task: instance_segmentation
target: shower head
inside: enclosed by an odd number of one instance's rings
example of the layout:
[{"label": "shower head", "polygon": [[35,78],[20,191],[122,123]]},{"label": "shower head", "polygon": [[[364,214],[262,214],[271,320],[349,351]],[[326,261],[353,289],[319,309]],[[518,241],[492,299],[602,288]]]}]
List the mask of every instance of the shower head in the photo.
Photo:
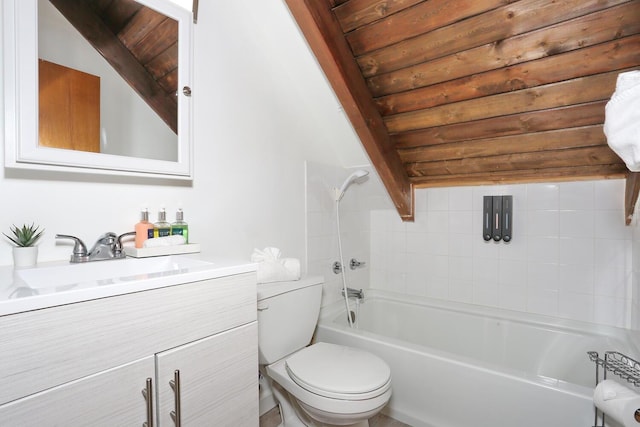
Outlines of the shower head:
[{"label": "shower head", "polygon": [[340,201],[344,195],[348,187],[354,182],[358,183],[362,182],[362,178],[366,177],[370,172],[361,169],[354,172],[345,180],[340,189],[336,189],[336,201]]}]

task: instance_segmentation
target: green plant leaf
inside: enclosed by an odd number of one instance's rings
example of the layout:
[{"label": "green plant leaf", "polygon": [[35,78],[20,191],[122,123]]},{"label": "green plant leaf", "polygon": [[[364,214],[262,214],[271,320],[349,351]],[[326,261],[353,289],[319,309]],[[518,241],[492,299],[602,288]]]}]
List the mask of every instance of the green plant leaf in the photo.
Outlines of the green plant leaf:
[{"label": "green plant leaf", "polygon": [[36,226],[32,223],[29,227],[25,224],[20,228],[14,225],[10,226],[11,235],[3,234],[7,238],[16,245],[20,247],[27,247],[34,246],[43,234],[44,230],[39,230],[39,226]]}]

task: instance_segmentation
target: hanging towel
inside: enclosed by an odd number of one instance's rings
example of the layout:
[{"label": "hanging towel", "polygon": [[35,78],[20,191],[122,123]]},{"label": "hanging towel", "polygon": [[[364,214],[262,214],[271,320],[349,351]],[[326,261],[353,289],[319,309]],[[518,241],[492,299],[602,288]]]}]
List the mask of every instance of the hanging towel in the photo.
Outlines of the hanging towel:
[{"label": "hanging towel", "polygon": [[252,262],[258,263],[257,274],[257,283],[265,283],[296,280],[300,280],[300,261],[295,258],[281,258],[281,252],[278,248],[268,247],[263,250],[255,249],[251,257]]},{"label": "hanging towel", "polygon": [[618,75],[615,91],[605,108],[605,115],[604,132],[610,147],[625,163],[630,171],[639,172],[640,168],[640,71],[630,71]]}]

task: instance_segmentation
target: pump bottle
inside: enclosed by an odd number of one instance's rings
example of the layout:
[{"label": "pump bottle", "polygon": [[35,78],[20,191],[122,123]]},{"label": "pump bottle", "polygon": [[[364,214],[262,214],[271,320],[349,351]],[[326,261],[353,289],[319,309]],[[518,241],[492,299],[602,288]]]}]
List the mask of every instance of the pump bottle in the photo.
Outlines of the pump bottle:
[{"label": "pump bottle", "polygon": [[184,220],[184,214],[181,208],[176,213],[176,221],[171,224],[171,235],[181,235],[185,238],[185,243],[188,243],[188,224]]},{"label": "pump bottle", "polygon": [[[154,226],[148,220],[148,211],[146,208],[141,211],[140,218],[140,222],[136,223],[134,228],[135,230],[135,248],[142,248],[144,243],[149,237],[153,237],[153,230]],[[149,230],[151,230],[151,234],[150,236]]]},{"label": "pump bottle", "polygon": [[158,221],[153,224],[153,237],[155,238],[169,236],[171,233],[171,224],[166,221],[166,212],[163,207],[158,214]]}]

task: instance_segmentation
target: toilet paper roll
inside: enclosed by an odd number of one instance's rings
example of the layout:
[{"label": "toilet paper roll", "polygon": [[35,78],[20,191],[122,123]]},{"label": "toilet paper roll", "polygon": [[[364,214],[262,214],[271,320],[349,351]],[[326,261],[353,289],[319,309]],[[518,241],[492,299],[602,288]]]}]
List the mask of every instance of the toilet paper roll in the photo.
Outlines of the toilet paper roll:
[{"label": "toilet paper roll", "polygon": [[620,423],[625,427],[640,427],[640,394],[612,380],[604,380],[595,387],[593,400],[596,407],[607,415]]}]

